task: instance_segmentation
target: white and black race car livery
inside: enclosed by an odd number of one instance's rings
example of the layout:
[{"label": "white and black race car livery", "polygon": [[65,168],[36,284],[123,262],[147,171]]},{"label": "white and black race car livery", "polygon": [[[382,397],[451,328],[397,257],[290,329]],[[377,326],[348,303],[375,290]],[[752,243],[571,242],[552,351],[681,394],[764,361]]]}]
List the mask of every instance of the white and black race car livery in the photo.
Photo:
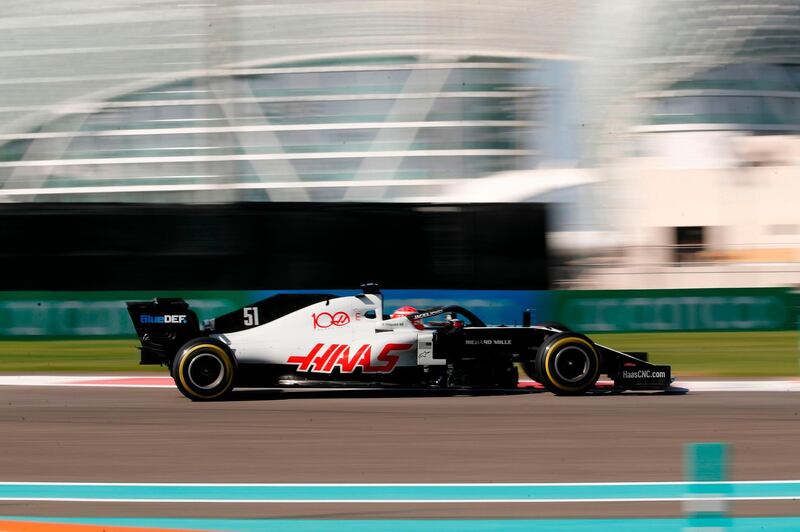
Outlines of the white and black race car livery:
[{"label": "white and black race car livery", "polygon": [[363,285],[363,294],[341,297],[328,294],[279,294],[200,324],[195,313],[183,299],[156,299],[148,302],[128,302],[128,309],[141,343],[141,364],[166,364],[180,391],[192,400],[220,399],[235,387],[265,387],[327,384],[422,387],[516,388],[518,380],[518,365],[549,391],[562,395],[582,394],[592,389],[601,374],[609,375],[617,390],[666,390],[672,381],[670,367],[648,364],[645,353],[624,353],[595,343],[588,337],[559,324],[530,325],[529,313],[523,313],[523,327],[488,326],[469,310],[458,306],[445,306],[422,310],[404,307],[389,315],[384,314],[383,300],[377,285]]}]

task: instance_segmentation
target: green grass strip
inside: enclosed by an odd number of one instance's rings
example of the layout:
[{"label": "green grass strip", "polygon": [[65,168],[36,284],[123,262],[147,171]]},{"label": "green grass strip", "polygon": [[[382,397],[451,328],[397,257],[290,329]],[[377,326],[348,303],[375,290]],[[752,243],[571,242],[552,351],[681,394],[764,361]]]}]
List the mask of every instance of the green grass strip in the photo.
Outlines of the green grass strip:
[{"label": "green grass strip", "polygon": [[133,338],[119,340],[91,339],[59,340],[0,340],[0,372],[13,373],[41,372],[46,373],[75,372],[89,373],[96,372],[117,372],[164,371],[160,366],[145,366],[139,365],[138,339]]},{"label": "green grass strip", "polygon": [[[596,342],[624,351],[648,351],[652,362],[672,365],[675,377],[784,377],[800,375],[800,365],[798,347],[798,333],[794,331],[776,331],[772,332],[715,332],[615,333],[590,335]],[[139,366],[138,361],[138,341],[132,338],[115,340],[101,339],[46,340],[0,340],[0,372],[10,373],[41,372],[111,372],[164,371],[158,366]]]},{"label": "green grass strip", "polygon": [[647,351],[653,363],[672,365],[672,374],[679,378],[691,376],[730,377],[776,377],[797,376],[800,372],[798,345],[798,333],[794,331],[770,331],[766,332],[691,332],[591,334],[592,338],[597,342],[622,351]]}]

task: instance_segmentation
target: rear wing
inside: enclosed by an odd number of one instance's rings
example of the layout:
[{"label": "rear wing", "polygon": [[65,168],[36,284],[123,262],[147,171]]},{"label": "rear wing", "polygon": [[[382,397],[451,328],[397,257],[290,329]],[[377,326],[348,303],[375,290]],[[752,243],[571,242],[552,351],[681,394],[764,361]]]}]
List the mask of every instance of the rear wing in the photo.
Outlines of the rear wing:
[{"label": "rear wing", "polygon": [[170,363],[180,347],[188,341],[201,335],[196,314],[183,299],[175,298],[157,298],[151,301],[127,302],[128,311],[141,344],[141,357],[140,364],[161,364]]}]

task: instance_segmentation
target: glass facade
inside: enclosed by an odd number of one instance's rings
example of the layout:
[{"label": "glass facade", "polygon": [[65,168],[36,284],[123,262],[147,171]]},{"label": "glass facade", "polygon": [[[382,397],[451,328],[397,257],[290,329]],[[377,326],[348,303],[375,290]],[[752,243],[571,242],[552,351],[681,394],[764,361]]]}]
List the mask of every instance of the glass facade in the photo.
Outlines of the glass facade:
[{"label": "glass facade", "polygon": [[530,139],[535,124],[537,63],[531,60],[465,56],[433,61],[415,55],[381,55],[243,67],[217,70],[166,83],[144,85],[83,107],[68,107],[30,131],[0,136],[0,185],[13,201],[157,201],[312,200],[401,200],[430,196],[452,180],[475,178],[502,171],[528,168],[536,154]]},{"label": "glass facade", "polygon": [[673,84],[666,89],[646,95],[651,105],[650,124],[655,125],[682,125],[702,124],[707,129],[740,129],[758,132],[800,132],[800,64],[773,64],[745,63],[728,65],[696,74],[690,78]]}]

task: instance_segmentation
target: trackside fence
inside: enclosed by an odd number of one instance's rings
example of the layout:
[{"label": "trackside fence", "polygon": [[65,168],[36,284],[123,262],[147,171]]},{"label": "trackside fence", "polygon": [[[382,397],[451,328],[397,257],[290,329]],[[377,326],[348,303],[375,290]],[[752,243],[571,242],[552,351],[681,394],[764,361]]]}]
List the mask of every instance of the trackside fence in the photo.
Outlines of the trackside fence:
[{"label": "trackside fence", "polygon": [[[788,288],[744,288],[740,289],[576,291],[503,290],[383,290],[387,310],[408,304],[421,308],[447,303],[455,303],[472,309],[488,323],[513,325],[521,323],[523,309],[532,309],[533,322],[560,321],[574,329],[589,333],[607,332],[766,331],[793,330],[796,326],[798,295]],[[212,291],[185,291],[154,290],[150,291],[38,291],[0,292],[0,339],[70,338],[123,338],[135,335],[125,309],[125,301],[151,299],[155,296],[186,298],[202,320],[221,314],[278,292],[267,290]],[[317,291],[347,295],[359,292],[352,289],[323,288]]]}]

